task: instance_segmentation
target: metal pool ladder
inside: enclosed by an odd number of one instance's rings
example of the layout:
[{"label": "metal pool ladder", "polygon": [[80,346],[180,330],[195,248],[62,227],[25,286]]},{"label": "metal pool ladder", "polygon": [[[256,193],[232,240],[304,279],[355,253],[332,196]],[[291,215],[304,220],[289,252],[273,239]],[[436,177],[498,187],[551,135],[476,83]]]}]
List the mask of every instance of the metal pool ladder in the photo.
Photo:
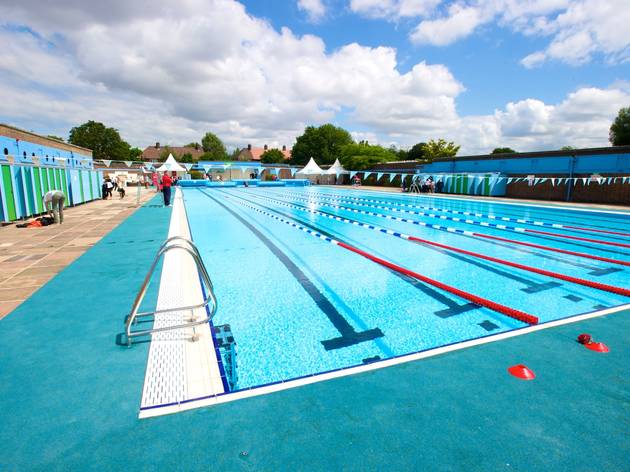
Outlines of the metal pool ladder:
[{"label": "metal pool ladder", "polygon": [[[133,304],[132,309],[125,322],[126,345],[131,346],[132,338],[149,335],[154,333],[192,327],[207,323],[212,319],[217,309],[217,302],[211,280],[196,245],[190,240],[181,236],[174,236],[169,238],[161,245],[145,278]],[[206,298],[202,303],[195,305],[178,307],[147,312],[137,312],[144,298],[155,269],[163,255],[169,251],[175,249],[183,250],[192,257],[200,274],[203,286],[205,286]],[[132,327],[137,323],[138,318],[152,317],[157,314],[191,310],[210,307],[205,318],[201,320],[194,320],[181,324],[143,330],[132,331]]]}]

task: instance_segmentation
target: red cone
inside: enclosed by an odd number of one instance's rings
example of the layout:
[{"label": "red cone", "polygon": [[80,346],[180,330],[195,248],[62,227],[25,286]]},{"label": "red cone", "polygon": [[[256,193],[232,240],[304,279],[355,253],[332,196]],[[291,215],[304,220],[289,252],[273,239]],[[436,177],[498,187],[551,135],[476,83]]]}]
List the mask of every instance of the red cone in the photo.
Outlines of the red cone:
[{"label": "red cone", "polygon": [[518,364],[508,368],[508,372],[512,375],[518,378],[525,380],[532,380],[536,377],[533,371],[526,366],[522,364]]},{"label": "red cone", "polygon": [[609,352],[610,350],[604,343],[598,342],[591,342],[584,345],[588,349],[596,352],[605,353]]}]

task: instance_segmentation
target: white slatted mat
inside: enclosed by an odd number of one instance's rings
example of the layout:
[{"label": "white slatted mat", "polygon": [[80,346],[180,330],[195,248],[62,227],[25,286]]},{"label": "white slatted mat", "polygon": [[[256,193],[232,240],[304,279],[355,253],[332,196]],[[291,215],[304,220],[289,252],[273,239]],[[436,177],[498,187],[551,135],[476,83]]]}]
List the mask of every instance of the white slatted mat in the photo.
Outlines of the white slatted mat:
[{"label": "white slatted mat", "polygon": [[[149,353],[141,404],[142,408],[159,407],[140,411],[140,418],[177,412],[194,406],[181,402],[192,399],[215,395],[224,391],[211,333],[207,323],[195,327],[156,333],[152,336]],[[181,250],[174,249],[166,253],[163,264],[156,310],[198,304],[203,301],[203,295],[196,266],[189,254]],[[176,189],[168,236],[182,236],[190,239],[190,234],[181,189]],[[153,326],[157,328],[184,323],[194,318],[201,319],[207,315],[205,309],[201,308],[193,311],[179,311],[156,315]],[[198,341],[192,341],[193,334],[199,335]]]}]

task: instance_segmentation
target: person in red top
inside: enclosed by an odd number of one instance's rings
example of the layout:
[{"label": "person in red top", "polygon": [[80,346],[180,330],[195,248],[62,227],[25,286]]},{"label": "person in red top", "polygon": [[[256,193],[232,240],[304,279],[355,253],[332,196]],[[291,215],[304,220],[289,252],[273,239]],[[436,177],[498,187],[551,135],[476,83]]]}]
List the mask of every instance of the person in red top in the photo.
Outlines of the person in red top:
[{"label": "person in red top", "polygon": [[164,174],[161,181],[164,201],[164,205],[166,206],[170,206],[171,194],[172,179],[171,178],[167,173],[164,173]]}]

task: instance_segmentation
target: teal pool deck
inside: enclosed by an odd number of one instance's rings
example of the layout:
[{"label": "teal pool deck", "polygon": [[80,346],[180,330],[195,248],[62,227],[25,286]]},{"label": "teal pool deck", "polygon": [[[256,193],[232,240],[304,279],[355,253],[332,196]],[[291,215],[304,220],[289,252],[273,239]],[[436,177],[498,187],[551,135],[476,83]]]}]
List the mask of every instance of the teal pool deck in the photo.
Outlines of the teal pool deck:
[{"label": "teal pool deck", "polygon": [[[628,470],[630,413],[629,350],[630,311],[609,315],[401,365],[178,414],[143,420],[137,419],[149,345],[139,344],[130,349],[115,345],[115,336],[122,331],[124,318],[159,244],[166,238],[170,212],[153,201],[136,212],[0,322],[0,471],[48,470],[482,470],[547,471],[558,470]],[[611,346],[610,354],[596,354],[574,342],[582,331]],[[505,369],[517,363],[526,363],[538,376],[533,382],[520,381],[508,375]],[[155,286],[146,299],[155,299]]]}]

